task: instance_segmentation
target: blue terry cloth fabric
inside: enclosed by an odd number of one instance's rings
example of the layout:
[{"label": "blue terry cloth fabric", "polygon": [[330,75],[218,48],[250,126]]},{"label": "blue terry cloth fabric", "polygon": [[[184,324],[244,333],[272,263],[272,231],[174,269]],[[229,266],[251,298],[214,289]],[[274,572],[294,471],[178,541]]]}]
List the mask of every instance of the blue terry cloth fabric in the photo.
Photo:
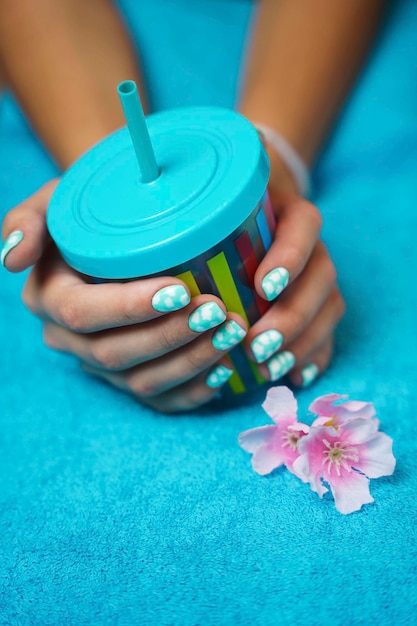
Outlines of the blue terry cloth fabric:
[{"label": "blue terry cloth fabric", "polygon": [[[330,497],[322,500],[285,470],[261,478],[251,470],[249,457],[236,445],[239,431],[269,422],[260,407],[266,389],[253,393],[243,406],[212,405],[193,414],[163,417],[99,382],[82,375],[73,359],[53,353],[42,345],[40,324],[22,306],[19,295],[25,277],[0,273],[1,406],[0,419],[0,534],[1,540],[0,623],[10,625],[253,625],[411,625],[417,616],[416,560],[417,554],[416,474],[417,432],[412,394],[416,385],[416,309],[417,157],[416,44],[417,4],[412,0],[400,2],[317,168],[317,201],[325,217],[324,236],[336,261],[349,310],[338,332],[337,354],[330,370],[312,387],[297,394],[303,412],[315,396],[334,391],[375,403],[383,430],[393,438],[398,465],[394,476],[370,482],[375,503],[348,517],[338,514]],[[149,1],[119,0],[143,57],[153,107],[159,109],[185,104],[233,105],[238,84],[237,70],[253,6],[248,2],[205,0]],[[9,100],[3,102],[0,117],[0,208],[3,213],[55,173],[55,168]]]}]

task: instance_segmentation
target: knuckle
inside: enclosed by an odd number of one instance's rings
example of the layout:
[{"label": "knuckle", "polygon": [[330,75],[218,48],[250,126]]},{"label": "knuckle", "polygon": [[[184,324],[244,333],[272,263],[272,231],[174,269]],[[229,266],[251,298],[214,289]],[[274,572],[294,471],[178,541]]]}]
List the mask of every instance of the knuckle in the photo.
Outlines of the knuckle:
[{"label": "knuckle", "polygon": [[323,223],[323,218],[321,213],[317,207],[309,201],[304,199],[299,199],[299,208],[303,210],[304,214],[304,219],[307,219],[313,228],[319,233],[321,230]]},{"label": "knuckle", "polygon": [[187,408],[190,410],[196,409],[205,404],[211,400],[213,396],[213,392],[207,388],[206,384],[197,384],[192,386],[189,390],[187,397]]},{"label": "knuckle", "polygon": [[335,266],[324,245],[320,242],[317,253],[318,253],[320,260],[320,271],[321,275],[325,280],[328,284],[332,284],[336,283],[337,277],[337,271]]},{"label": "knuckle", "polygon": [[336,283],[337,277],[337,273],[336,268],[334,264],[328,256],[327,260],[324,265],[324,272],[328,282],[332,284]]},{"label": "knuckle", "polygon": [[143,304],[138,297],[137,293],[130,289],[125,289],[121,298],[120,303],[120,312],[122,320],[131,323],[137,323],[139,319],[138,311]]},{"label": "knuckle", "polygon": [[99,367],[106,370],[115,371],[120,370],[123,365],[123,360],[121,354],[118,352],[104,340],[100,339],[92,342],[91,349],[91,358]]},{"label": "knuckle", "polygon": [[321,213],[318,208],[311,204],[310,205],[310,218],[314,227],[317,231],[317,233],[320,233],[323,225],[323,218]]},{"label": "knuckle", "polygon": [[304,266],[306,262],[306,252],[300,248],[293,245],[288,247],[287,253],[287,263],[289,267],[295,268],[298,273]]},{"label": "knuckle", "polygon": [[161,323],[159,330],[159,341],[161,349],[163,353],[167,353],[172,351],[178,348],[178,335],[175,335],[165,323]]},{"label": "knuckle", "polygon": [[[192,344],[190,344],[189,348],[186,354],[186,368],[187,372],[192,373],[197,373],[209,366],[211,361],[211,355],[208,355],[205,349],[202,349],[201,342],[196,342],[196,341]],[[211,349],[213,347],[210,340]]]},{"label": "knuckle", "polygon": [[36,309],[34,293],[32,286],[29,280],[25,285],[22,292],[22,300],[24,304],[28,309],[31,313],[36,314]]},{"label": "knuckle", "polygon": [[43,340],[46,346],[54,350],[58,350],[60,349],[60,345],[54,332],[51,326],[47,324],[45,324],[43,328]]},{"label": "knuckle", "polygon": [[56,306],[55,316],[58,323],[70,330],[74,332],[82,332],[86,330],[84,321],[78,304],[72,296],[63,296]]},{"label": "knuckle", "polygon": [[338,321],[342,318],[343,318],[346,312],[346,305],[345,301],[341,295],[339,291],[336,291],[334,298],[334,304],[336,317]]},{"label": "knuckle", "polygon": [[129,389],[133,395],[139,398],[152,398],[159,394],[159,386],[156,380],[148,376],[143,373],[137,374],[128,377],[127,384]]}]

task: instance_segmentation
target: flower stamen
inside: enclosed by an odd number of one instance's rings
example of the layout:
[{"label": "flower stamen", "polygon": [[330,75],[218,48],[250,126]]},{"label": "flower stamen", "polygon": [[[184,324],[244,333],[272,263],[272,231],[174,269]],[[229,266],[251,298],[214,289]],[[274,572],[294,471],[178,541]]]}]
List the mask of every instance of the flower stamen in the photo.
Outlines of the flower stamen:
[{"label": "flower stamen", "polygon": [[288,430],[284,432],[283,432],[281,436],[282,441],[283,439],[282,447],[284,448],[290,446],[293,450],[297,450],[297,445],[301,435],[297,432],[293,431],[288,431]]},{"label": "flower stamen", "polygon": [[359,457],[358,450],[348,442],[338,441],[334,442],[334,444],[329,443],[326,439],[322,439],[327,449],[322,452],[325,456],[322,461],[322,465],[327,465],[326,469],[330,475],[333,465],[339,477],[341,474],[341,467],[350,473],[352,470],[352,463],[359,462]]}]

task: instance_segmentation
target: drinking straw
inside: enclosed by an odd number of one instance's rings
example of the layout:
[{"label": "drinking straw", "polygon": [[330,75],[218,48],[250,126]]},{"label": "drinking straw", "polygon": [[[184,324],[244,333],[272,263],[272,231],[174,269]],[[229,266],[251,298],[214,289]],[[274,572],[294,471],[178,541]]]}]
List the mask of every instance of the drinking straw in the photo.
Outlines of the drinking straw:
[{"label": "drinking straw", "polygon": [[142,183],[149,183],[158,178],[160,172],[156,161],[147,126],[145,117],[135,81],[127,80],[120,83],[117,89],[135,152],[142,177]]}]

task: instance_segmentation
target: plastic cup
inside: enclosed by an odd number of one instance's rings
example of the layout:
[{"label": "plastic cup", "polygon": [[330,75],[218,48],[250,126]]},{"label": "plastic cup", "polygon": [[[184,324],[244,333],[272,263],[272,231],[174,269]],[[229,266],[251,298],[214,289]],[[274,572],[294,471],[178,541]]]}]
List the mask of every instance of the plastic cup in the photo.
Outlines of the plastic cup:
[{"label": "plastic cup", "polygon": [[[239,313],[251,326],[271,306],[256,294],[253,284],[254,273],[271,244],[275,223],[266,188],[269,176],[269,162],[256,130],[250,122],[231,110],[213,107],[193,107],[151,114],[146,121],[157,164],[157,177],[150,182],[144,182],[130,134],[127,127],[115,132],[87,152],[64,174],[51,199],[47,215],[48,229],[65,261],[76,270],[99,281],[125,281],[160,275],[176,276],[187,284],[193,297],[201,293],[212,293],[221,298],[227,309]],[[235,394],[264,382],[255,364],[248,360],[242,346],[237,346],[228,354],[235,370],[227,384]],[[150,178],[155,171],[151,163]]]}]

